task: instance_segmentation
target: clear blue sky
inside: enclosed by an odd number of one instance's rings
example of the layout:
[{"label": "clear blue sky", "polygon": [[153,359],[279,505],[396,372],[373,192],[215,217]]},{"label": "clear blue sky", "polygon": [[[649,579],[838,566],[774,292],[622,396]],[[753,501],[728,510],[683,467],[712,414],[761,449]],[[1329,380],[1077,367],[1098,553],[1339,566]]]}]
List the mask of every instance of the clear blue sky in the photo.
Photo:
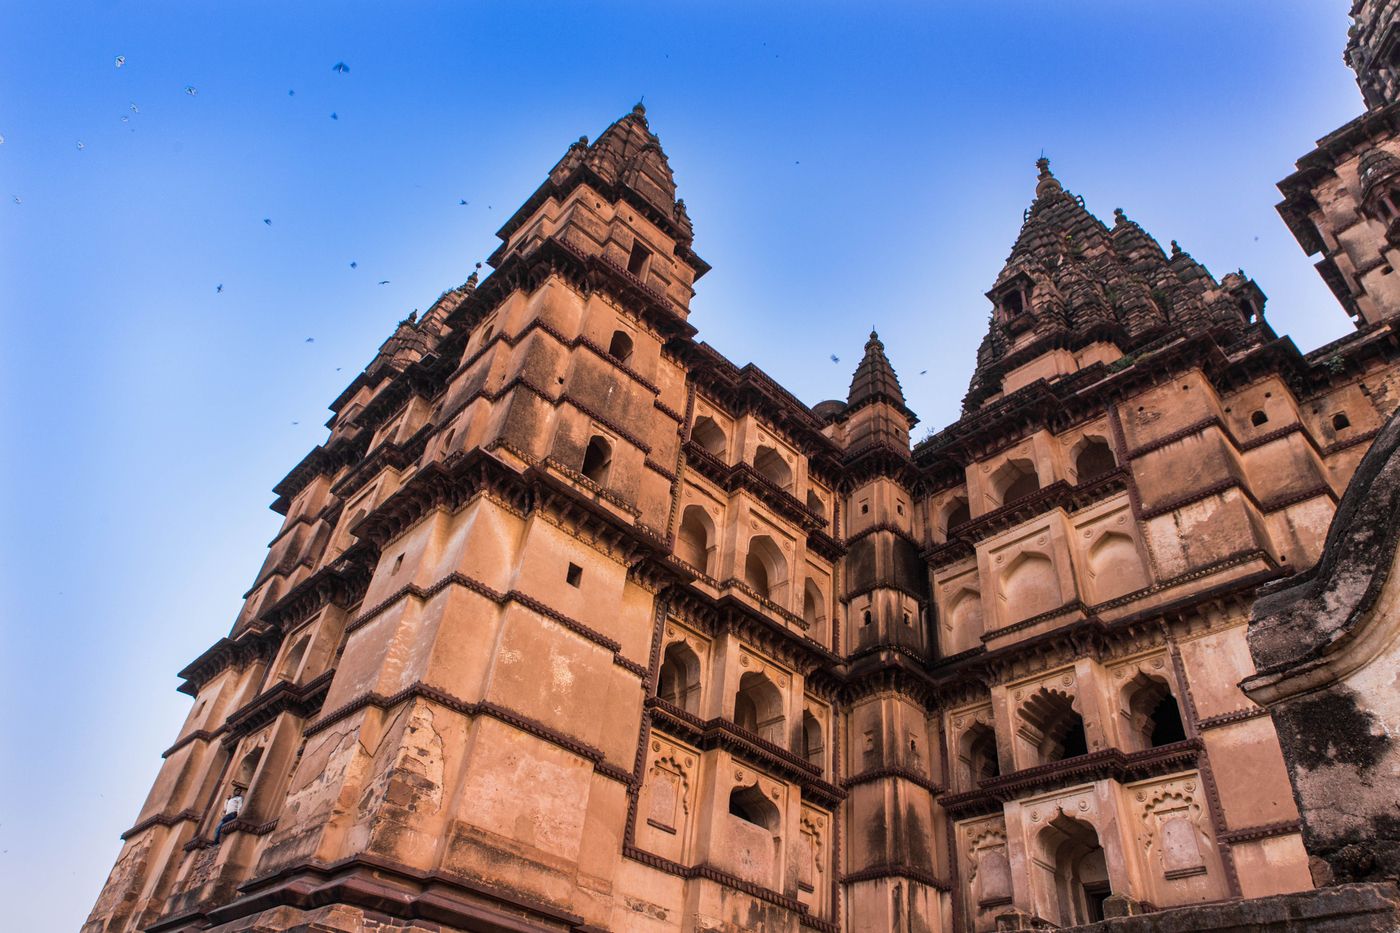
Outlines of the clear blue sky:
[{"label": "clear blue sky", "polygon": [[[1360,112],[1360,99],[1342,62],[1347,0],[832,3],[32,3],[0,2],[0,305],[5,317],[0,399],[4,444],[0,766],[0,899],[9,929],[73,930],[87,913],[189,704],[173,674],[226,631],[278,525],[269,490],[322,437],[327,405],[402,317],[458,283],[494,248],[494,232],[577,136],[595,136],[643,95],[695,222],[697,251],[715,267],[700,283],[692,318],[704,338],[738,363],[754,361],[808,403],[844,395],[868,328],[877,325],[924,427],[955,419],[989,307],[984,297],[1009,249],[1033,192],[1034,160],[1044,148],[1063,183],[1105,219],[1119,206],[1164,242],[1174,237],[1219,275],[1243,265],[1270,297],[1269,318],[1307,350],[1350,327],[1274,211],[1274,186],[1316,139]],[[62,907],[40,916],[35,899]]]}]

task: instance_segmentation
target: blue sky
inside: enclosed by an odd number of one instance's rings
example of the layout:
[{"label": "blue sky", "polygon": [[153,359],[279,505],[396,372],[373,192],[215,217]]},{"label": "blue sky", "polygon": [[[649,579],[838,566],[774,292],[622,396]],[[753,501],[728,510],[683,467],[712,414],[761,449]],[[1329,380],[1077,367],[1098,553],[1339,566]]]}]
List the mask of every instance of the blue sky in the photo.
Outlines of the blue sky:
[{"label": "blue sky", "polygon": [[89,909],[188,706],[173,674],[226,631],[278,525],[269,490],[324,434],[325,408],[401,318],[461,281],[494,247],[496,230],[578,135],[595,136],[643,95],[696,225],[696,249],[715,269],[699,283],[691,319],[702,337],[738,363],[754,361],[808,403],[843,396],[869,327],[877,325],[924,428],[955,419],[989,309],[985,298],[1034,192],[1034,160],[1044,149],[1063,183],[1104,219],[1118,206],[1164,242],[1174,238],[1219,275],[1242,266],[1270,296],[1268,317],[1306,349],[1343,334],[1350,326],[1275,213],[1276,183],[1319,137],[1360,112],[1360,97],[1340,59],[1347,26],[1345,0],[836,3],[0,3],[0,310],[5,316],[0,411],[5,442],[0,660],[0,899],[13,929],[74,930]]}]

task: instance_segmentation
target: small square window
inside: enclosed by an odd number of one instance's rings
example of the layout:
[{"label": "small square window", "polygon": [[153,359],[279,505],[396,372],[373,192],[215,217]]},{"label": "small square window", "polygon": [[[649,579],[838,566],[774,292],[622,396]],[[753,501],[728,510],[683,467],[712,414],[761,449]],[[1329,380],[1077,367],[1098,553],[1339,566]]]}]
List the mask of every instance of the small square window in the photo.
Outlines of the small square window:
[{"label": "small square window", "polygon": [[576,588],[581,586],[582,570],[580,566],[569,562],[566,574],[566,580],[568,584]]},{"label": "small square window", "polygon": [[862,502],[860,506],[861,514],[869,514],[869,502]]}]

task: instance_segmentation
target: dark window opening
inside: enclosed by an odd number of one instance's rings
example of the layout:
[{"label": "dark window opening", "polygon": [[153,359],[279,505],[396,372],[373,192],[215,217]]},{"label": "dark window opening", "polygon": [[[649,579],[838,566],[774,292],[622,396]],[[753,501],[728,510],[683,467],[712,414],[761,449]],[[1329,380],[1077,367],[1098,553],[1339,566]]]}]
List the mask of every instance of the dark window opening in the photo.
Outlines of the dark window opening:
[{"label": "dark window opening", "polygon": [[971,520],[969,504],[965,501],[959,501],[948,514],[946,521],[946,531],[950,531],[959,526],[965,524]]},{"label": "dark window opening", "polygon": [[609,355],[619,362],[624,364],[630,361],[633,351],[633,342],[629,335],[622,330],[618,330],[613,334],[608,351]]},{"label": "dark window opening", "polygon": [[867,625],[871,624],[872,620],[872,614],[869,610],[865,610],[862,617],[863,625]]},{"label": "dark window opening", "polygon": [[1250,418],[1252,426],[1261,426],[1269,421],[1269,419],[1267,414],[1262,410],[1256,410],[1251,414]]},{"label": "dark window opening", "polygon": [[590,439],[586,448],[581,471],[584,476],[598,485],[602,485],[606,483],[611,462],[612,450],[611,445],[603,437],[596,435]]},{"label": "dark window opening", "polygon": [[1112,893],[1109,884],[1105,882],[1087,883],[1083,885],[1087,914],[1086,921],[1091,923],[1105,920],[1104,907],[1105,902]]},{"label": "dark window opening", "polygon": [[1076,471],[1078,482],[1082,484],[1106,475],[1116,469],[1117,465],[1112,451],[1108,444],[1102,440],[1094,439],[1083,447],[1076,458]]},{"label": "dark window opening", "polygon": [[581,586],[582,568],[578,565],[569,562],[566,573],[566,582],[571,586],[577,588]]},{"label": "dark window opening", "polygon": [[1177,702],[1171,694],[1166,694],[1159,702],[1150,715],[1152,726],[1150,737],[1150,745],[1154,748],[1186,740],[1186,734]]},{"label": "dark window opening", "polygon": [[1033,472],[1028,472],[1020,475],[1008,487],[1004,496],[1004,503],[1010,503],[1039,491],[1040,487],[1037,475]]},{"label": "dark window opening", "polygon": [[396,574],[400,569],[403,563],[404,555],[400,553],[396,558],[391,571],[391,575]]},{"label": "dark window opening", "polygon": [[869,503],[861,503],[861,514],[869,514]]},{"label": "dark window opening", "polygon": [[646,272],[651,252],[638,241],[634,241],[629,258],[627,269],[629,273],[639,278],[643,278]]},{"label": "dark window opening", "polygon": [[1014,290],[1006,293],[1003,297],[1002,304],[1004,312],[1008,318],[1013,318],[1021,314],[1024,310],[1024,298],[1022,294],[1019,290]]},{"label": "dark window opening", "polygon": [[1350,427],[1350,422],[1348,416],[1344,413],[1335,413],[1332,419],[1332,428],[1339,431]]},{"label": "dark window opening", "polygon": [[756,785],[743,788],[736,788],[731,792],[729,800],[729,814],[745,821],[769,830],[777,829],[779,813],[776,806],[770,802]]}]

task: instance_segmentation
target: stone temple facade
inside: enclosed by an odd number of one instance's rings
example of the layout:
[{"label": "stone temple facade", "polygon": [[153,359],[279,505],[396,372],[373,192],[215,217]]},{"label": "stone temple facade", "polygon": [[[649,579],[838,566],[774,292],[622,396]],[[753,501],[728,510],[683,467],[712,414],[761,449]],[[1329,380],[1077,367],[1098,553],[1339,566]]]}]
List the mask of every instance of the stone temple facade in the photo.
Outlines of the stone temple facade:
[{"label": "stone temple facade", "polygon": [[[1104,223],[1041,162],[1023,228],[988,294],[993,311],[958,422],[911,446],[915,418],[874,332],[844,398],[807,407],[753,365],[737,366],[696,338],[689,303],[705,271],[668,160],[639,105],[592,141],[578,140],[503,228],[490,275],[446,292],[421,318],[404,320],[332,406],[329,436],[275,487],[283,524],[231,630],[180,674],[194,703],[84,930],[111,931],[983,931],[1178,919],[1160,929],[1244,929],[1185,920],[1367,876],[1336,853],[1351,841],[1343,813],[1329,855],[1309,857],[1298,804],[1329,797],[1326,743],[1259,704],[1308,694],[1290,680],[1302,609],[1249,650],[1255,596],[1318,564],[1335,510],[1366,451],[1399,403],[1400,104],[1394,102],[1395,1],[1363,0],[1349,51],[1370,108],[1299,162],[1279,210],[1357,325],[1356,333],[1305,355],[1268,325],[1263,291],[1240,271],[1217,277],[1174,243],[1167,250],[1120,210]],[[1389,762],[1345,698],[1335,706],[1358,735],[1342,754]],[[1355,690],[1381,690],[1387,679],[1365,667]]]}]

